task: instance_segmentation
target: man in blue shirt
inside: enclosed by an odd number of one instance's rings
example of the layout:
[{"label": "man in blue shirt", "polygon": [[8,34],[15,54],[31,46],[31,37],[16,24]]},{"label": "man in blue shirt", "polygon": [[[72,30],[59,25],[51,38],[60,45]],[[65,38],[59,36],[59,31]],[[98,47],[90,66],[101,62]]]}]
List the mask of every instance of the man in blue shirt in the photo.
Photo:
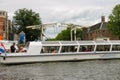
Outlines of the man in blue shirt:
[{"label": "man in blue shirt", "polygon": [[13,46],[12,44],[10,48],[12,53],[14,53],[16,49],[15,47],[15,43],[13,43]]}]

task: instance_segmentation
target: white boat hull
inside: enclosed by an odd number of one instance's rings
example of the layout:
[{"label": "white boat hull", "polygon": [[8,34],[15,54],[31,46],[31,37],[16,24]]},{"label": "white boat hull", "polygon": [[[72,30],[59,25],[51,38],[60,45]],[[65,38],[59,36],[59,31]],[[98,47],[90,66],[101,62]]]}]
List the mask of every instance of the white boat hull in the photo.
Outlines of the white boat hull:
[{"label": "white boat hull", "polygon": [[73,53],[69,54],[64,54],[66,53],[62,54],[45,54],[33,55],[27,54],[13,55],[0,56],[0,62],[3,64],[11,64],[26,63],[41,62],[56,61],[73,61],[82,60],[86,60],[101,59],[116,59],[120,58],[120,53],[115,52],[113,53],[85,53],[71,54]]}]

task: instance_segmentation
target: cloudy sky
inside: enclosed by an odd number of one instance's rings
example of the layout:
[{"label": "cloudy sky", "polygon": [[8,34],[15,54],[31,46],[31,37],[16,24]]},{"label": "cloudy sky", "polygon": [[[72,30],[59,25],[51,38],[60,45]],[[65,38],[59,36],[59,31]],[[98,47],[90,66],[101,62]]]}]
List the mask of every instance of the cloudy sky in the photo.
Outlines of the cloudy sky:
[{"label": "cloudy sky", "polygon": [[93,25],[94,24],[100,22],[100,19],[103,14],[106,18],[106,21],[113,8],[116,4],[120,4],[120,0],[0,0],[0,9],[8,12],[9,19],[12,19],[12,17],[14,14],[14,13],[16,10],[24,8],[31,9],[37,13],[40,13],[40,17],[41,17],[43,23],[52,23],[56,22],[71,23],[87,26]]}]

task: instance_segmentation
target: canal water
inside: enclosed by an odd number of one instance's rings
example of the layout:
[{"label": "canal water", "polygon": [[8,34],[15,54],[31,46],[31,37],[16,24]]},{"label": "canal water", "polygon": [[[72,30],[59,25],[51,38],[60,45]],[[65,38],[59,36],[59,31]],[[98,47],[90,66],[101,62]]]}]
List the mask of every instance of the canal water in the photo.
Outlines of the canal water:
[{"label": "canal water", "polygon": [[0,65],[0,80],[120,80],[120,60],[92,60],[90,61],[85,61],[69,62],[54,62],[38,63],[27,64],[13,65]]}]

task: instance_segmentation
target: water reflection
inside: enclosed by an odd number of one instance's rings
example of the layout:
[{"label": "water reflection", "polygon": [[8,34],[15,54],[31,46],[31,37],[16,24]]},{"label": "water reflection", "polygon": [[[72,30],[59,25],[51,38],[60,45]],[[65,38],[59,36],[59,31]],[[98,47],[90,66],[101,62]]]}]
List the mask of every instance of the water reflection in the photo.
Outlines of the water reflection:
[{"label": "water reflection", "polygon": [[0,65],[0,80],[120,80],[120,76],[119,78],[120,72],[120,60],[96,60],[92,61],[88,61],[72,62],[56,62],[40,63],[29,64],[13,65]]}]

